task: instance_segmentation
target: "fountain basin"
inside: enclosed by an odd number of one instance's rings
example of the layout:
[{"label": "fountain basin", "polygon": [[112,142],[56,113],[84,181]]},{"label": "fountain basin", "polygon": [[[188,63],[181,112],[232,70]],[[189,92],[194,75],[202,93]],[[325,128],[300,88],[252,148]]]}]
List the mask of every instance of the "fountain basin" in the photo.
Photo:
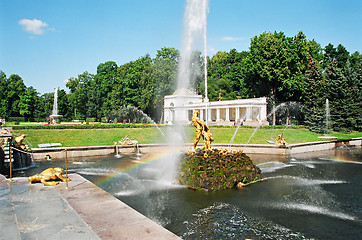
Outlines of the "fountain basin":
[{"label": "fountain basin", "polygon": [[[359,199],[361,160],[361,147],[342,149],[305,153],[291,157],[283,156],[276,160],[273,155],[264,155],[257,165],[263,173],[265,181],[252,184],[243,190],[231,189],[233,190],[209,192],[193,191],[181,186],[162,181],[155,177],[160,169],[161,164],[156,164],[158,160],[148,162],[149,158],[143,159],[144,164],[139,164],[137,168],[130,168],[129,164],[135,163],[134,157],[124,156],[121,160],[110,156],[103,158],[77,158],[69,161],[69,171],[80,174],[87,179],[128,205],[152,220],[160,224],[183,239],[272,239],[292,240],[311,239],[355,239],[360,234],[361,205]],[[82,207],[81,211],[86,210],[88,201],[82,196],[93,193],[87,188],[83,195],[83,188],[75,180],[69,184],[74,184],[75,190],[71,185],[71,191],[63,191],[76,195],[73,208]],[[118,209],[109,207],[106,202],[100,201],[96,205],[105,207],[99,208],[101,213],[105,211],[118,214]],[[52,161],[43,161],[36,172],[54,165],[59,166],[62,162]],[[85,199],[86,203],[81,203],[77,201]],[[333,231],[336,229],[343,229],[343,231]],[[168,157],[166,161],[173,161]],[[73,195],[68,198],[73,199]]]},{"label": "fountain basin", "polygon": [[62,115],[53,115],[53,114],[49,116],[50,118],[59,119],[57,118],[62,118],[64,116]]},{"label": "fountain basin", "polygon": [[[331,140],[301,143],[289,144],[287,148],[281,148],[275,145],[267,144],[212,144],[213,147],[221,149],[236,150],[236,151],[241,150],[247,154],[256,154],[280,156],[293,154],[296,153],[301,153],[318,151],[335,149],[337,147],[342,143],[349,146],[362,146],[362,138],[353,138],[351,139]],[[65,148],[69,157],[103,156],[111,154],[115,154],[116,150],[114,145],[105,145],[103,146],[70,147],[40,148],[32,148],[34,160],[39,160],[46,159],[48,154],[54,159],[65,159]],[[165,149],[169,149],[169,145],[165,144],[138,144],[141,153],[155,153],[164,151]],[[120,154],[136,152],[134,146],[128,146],[118,145]],[[192,144],[185,144],[184,146],[180,146],[180,151],[190,149],[192,148]]]}]

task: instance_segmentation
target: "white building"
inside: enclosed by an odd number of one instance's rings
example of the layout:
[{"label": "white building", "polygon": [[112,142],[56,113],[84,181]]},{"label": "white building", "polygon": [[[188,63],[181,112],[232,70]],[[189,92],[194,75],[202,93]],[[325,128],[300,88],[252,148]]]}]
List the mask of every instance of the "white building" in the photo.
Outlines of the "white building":
[{"label": "white building", "polygon": [[200,119],[206,122],[206,108],[208,117],[207,122],[208,125],[233,125],[239,121],[246,125],[254,126],[263,125],[269,125],[267,118],[267,102],[265,97],[258,98],[230,100],[211,102],[205,102],[202,97],[187,89],[179,89],[172,94],[164,97],[164,122],[167,123],[179,122],[184,123],[190,123],[194,111],[197,110],[200,112]]}]

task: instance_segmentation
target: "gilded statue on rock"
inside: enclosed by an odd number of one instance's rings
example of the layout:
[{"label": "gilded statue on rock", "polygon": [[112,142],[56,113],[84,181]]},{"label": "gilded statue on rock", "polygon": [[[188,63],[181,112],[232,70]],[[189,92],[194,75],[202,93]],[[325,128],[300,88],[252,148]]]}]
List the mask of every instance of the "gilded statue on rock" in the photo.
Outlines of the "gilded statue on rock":
[{"label": "gilded statue on rock", "polygon": [[28,178],[29,182],[34,183],[40,182],[44,184],[46,186],[53,186],[59,184],[59,181],[63,181],[63,182],[67,181],[71,181],[71,179],[63,177],[64,171],[62,168],[57,167],[55,168],[49,168],[38,174],[31,176]]},{"label": "gilded statue on rock", "polygon": [[287,142],[285,140],[283,136],[283,132],[282,134],[278,135],[278,140],[277,138],[276,145],[279,147],[285,147],[287,146]]},{"label": "gilded statue on rock", "polygon": [[215,141],[214,140],[214,138],[210,130],[207,126],[199,117],[199,111],[196,110],[193,115],[192,117],[192,121],[193,125],[196,127],[195,134],[196,132],[196,138],[194,142],[194,151],[201,137],[202,136],[205,142],[205,146],[202,147],[202,148],[207,150],[211,150],[211,142]]}]

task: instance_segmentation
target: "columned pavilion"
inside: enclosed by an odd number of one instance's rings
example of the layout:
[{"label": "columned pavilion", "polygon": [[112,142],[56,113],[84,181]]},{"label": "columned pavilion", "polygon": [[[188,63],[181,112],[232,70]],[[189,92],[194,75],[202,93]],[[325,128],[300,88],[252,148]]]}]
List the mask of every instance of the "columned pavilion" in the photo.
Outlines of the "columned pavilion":
[{"label": "columned pavilion", "polygon": [[[267,118],[267,102],[265,97],[260,98],[242,99],[209,102],[205,102],[202,97],[187,89],[180,89],[175,91],[173,95],[164,96],[164,123],[171,123],[177,122],[186,123],[190,123],[194,111],[198,110],[200,113],[200,118],[209,125],[233,125],[239,122],[245,125],[254,126],[265,125],[269,125]],[[207,119],[206,116],[206,108],[207,110]]]}]

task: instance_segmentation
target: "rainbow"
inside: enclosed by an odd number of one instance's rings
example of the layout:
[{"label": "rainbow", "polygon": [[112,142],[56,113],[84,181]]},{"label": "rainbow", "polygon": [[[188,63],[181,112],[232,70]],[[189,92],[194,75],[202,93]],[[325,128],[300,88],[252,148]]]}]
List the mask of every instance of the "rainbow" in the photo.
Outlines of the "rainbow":
[{"label": "rainbow", "polygon": [[175,151],[167,150],[168,151],[159,152],[152,154],[148,155],[145,157],[138,161],[131,161],[127,162],[127,166],[122,160],[119,165],[115,167],[115,169],[114,173],[112,173],[106,176],[100,178],[99,180],[95,181],[96,185],[101,187],[110,183],[118,176],[120,172],[128,172],[138,168],[139,167],[145,164],[159,159],[167,156],[168,155],[175,154]]},{"label": "rainbow", "polygon": [[360,164],[362,164],[362,162],[358,161],[351,160],[351,159],[348,155],[340,154],[335,154],[335,156],[334,157],[324,158],[320,158],[320,159],[333,161],[343,163]]},{"label": "rainbow", "polygon": [[339,156],[337,157],[333,157],[329,159],[337,162],[349,163],[356,164],[362,164],[362,162],[356,161],[351,160],[346,157],[343,157]]}]

